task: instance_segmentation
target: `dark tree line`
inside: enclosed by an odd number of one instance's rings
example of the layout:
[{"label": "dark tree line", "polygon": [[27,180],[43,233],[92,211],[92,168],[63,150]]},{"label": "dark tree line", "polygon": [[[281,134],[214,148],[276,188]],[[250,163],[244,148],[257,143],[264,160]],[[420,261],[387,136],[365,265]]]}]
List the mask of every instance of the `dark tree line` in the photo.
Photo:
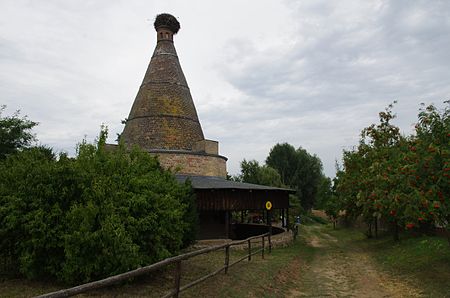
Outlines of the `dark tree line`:
[{"label": "dark tree line", "polygon": [[248,161],[244,159],[241,163],[241,174],[234,179],[245,182],[278,187],[287,187],[296,190],[296,199],[306,211],[315,207],[321,209],[331,195],[331,180],[323,175],[321,160],[316,155],[312,155],[304,149],[300,147],[296,149],[291,145],[287,143],[277,144],[271,149],[264,165],[260,165],[257,161],[253,160]]}]

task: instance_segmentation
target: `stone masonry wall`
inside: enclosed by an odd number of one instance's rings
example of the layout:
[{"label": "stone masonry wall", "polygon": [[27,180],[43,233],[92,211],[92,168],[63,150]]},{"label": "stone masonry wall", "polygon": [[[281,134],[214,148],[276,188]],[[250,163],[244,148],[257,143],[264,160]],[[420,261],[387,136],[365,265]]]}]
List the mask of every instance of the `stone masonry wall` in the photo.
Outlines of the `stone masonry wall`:
[{"label": "stone masonry wall", "polygon": [[160,149],[171,150],[192,150],[193,145],[198,142],[204,140],[204,136],[202,130],[191,94],[176,53],[172,40],[159,40],[156,47],[141,86],[137,94],[124,128],[121,138],[127,146],[137,145],[146,150]]},{"label": "stone masonry wall", "polygon": [[171,169],[175,171],[180,174],[184,174],[204,176],[216,176],[225,178],[227,174],[226,167],[226,159],[220,156],[217,156],[198,154],[168,153],[161,153],[150,153],[157,156],[158,156],[161,166],[167,169]]}]

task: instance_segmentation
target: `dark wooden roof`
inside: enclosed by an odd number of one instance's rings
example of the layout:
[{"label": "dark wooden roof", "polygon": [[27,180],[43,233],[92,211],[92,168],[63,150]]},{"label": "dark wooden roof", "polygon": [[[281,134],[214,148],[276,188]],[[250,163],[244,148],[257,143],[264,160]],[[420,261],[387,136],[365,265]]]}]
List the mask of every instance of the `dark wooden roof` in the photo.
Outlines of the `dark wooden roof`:
[{"label": "dark wooden roof", "polygon": [[246,190],[250,190],[273,191],[285,191],[290,193],[294,193],[295,191],[291,189],[266,186],[254,184],[238,182],[224,179],[220,177],[202,176],[180,175],[176,175],[176,179],[180,182],[184,182],[187,178],[190,180],[194,189],[223,189]]}]

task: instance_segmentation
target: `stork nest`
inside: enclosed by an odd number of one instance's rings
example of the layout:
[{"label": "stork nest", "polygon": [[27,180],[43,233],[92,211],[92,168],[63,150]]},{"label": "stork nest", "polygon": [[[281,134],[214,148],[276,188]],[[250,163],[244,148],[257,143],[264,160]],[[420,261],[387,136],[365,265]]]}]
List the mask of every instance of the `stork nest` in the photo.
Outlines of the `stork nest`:
[{"label": "stork nest", "polygon": [[156,30],[160,27],[165,27],[172,31],[175,35],[179,30],[180,28],[180,24],[178,21],[175,17],[171,15],[166,13],[162,13],[162,14],[157,15],[154,23],[154,27]]}]

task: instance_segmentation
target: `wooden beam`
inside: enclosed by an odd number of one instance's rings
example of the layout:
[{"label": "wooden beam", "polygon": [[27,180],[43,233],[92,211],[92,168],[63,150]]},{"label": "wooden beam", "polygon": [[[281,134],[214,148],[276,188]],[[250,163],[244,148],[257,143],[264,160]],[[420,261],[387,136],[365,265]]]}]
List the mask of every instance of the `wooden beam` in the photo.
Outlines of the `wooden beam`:
[{"label": "wooden beam", "polygon": [[229,211],[225,211],[225,235],[227,239],[230,238],[230,233],[229,229],[230,229],[229,215]]}]

